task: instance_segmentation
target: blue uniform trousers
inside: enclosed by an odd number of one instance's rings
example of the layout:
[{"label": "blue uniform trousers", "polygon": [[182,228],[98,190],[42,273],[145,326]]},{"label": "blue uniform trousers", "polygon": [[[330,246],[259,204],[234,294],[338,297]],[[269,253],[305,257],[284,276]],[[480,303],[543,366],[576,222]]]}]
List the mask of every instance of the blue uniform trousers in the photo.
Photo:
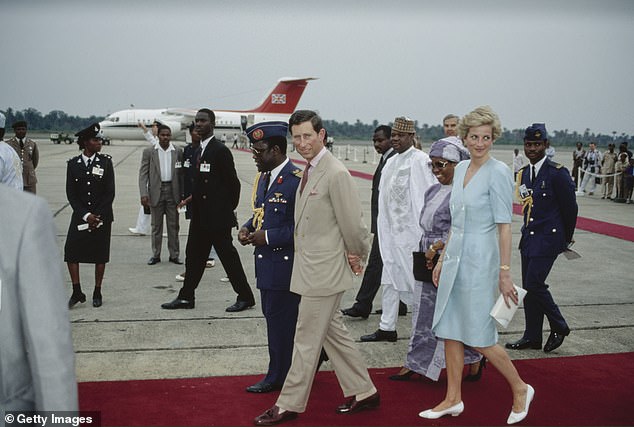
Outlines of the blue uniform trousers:
[{"label": "blue uniform trousers", "polygon": [[561,333],[567,335],[570,330],[558,307],[554,301],[545,281],[554,263],[556,256],[531,257],[522,255],[521,259],[522,263],[522,277],[523,287],[527,292],[524,302],[524,308],[526,327],[524,334],[524,338],[536,343],[541,343],[542,339],[543,321],[545,315],[549,322],[551,331]]},{"label": "blue uniform trousers", "polygon": [[284,382],[291,364],[293,349],[294,337],[297,321],[299,304],[301,297],[293,292],[282,290],[270,290],[260,289],[261,297],[262,309],[267,325],[268,348],[270,360],[267,375],[263,381],[267,383],[282,385]]}]

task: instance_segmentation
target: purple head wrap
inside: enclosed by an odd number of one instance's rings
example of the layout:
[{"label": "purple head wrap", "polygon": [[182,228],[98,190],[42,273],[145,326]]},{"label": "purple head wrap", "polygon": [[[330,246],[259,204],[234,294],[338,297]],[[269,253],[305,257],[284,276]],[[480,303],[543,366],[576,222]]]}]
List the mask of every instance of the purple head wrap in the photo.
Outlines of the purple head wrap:
[{"label": "purple head wrap", "polygon": [[454,136],[449,136],[434,142],[430,148],[429,157],[438,157],[456,163],[470,158],[469,153],[460,140],[460,139]]}]

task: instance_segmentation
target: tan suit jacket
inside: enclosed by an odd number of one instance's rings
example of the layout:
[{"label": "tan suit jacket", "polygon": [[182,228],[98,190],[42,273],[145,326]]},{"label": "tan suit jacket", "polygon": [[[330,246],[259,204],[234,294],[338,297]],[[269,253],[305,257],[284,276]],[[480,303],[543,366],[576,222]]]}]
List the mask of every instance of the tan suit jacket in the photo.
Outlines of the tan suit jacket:
[{"label": "tan suit jacket", "polygon": [[[158,151],[155,147],[148,147],[143,152],[140,170],[139,171],[139,187],[141,197],[148,196],[152,207],[158,204],[161,192],[161,178],[160,161]],[[171,186],[174,199],[177,203],[181,201],[184,189],[183,187],[182,166],[183,153],[181,148],[174,146],[175,150],[172,152],[171,161],[172,177]],[[177,168],[177,161],[182,167]]]},{"label": "tan suit jacket", "polygon": [[347,169],[330,152],[326,153],[316,167],[309,171],[309,177],[304,191],[296,196],[295,221],[295,255],[291,283],[291,291],[301,295],[312,296],[327,296],[342,292],[353,287],[354,275],[345,256],[349,253],[359,255],[365,259],[369,251],[372,237],[362,219],[361,205],[359,200],[358,191]]}]

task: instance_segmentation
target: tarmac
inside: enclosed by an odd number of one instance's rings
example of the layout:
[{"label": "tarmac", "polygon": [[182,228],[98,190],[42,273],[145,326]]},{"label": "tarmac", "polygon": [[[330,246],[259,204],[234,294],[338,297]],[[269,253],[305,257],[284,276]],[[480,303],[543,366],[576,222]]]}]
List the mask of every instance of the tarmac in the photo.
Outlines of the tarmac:
[{"label": "tarmac", "polygon": [[[103,285],[104,305],[94,309],[90,303],[79,304],[70,310],[77,376],[79,382],[118,380],[174,378],[259,374],[266,373],[268,359],[265,322],[261,311],[258,292],[255,288],[253,250],[234,241],[250,283],[258,301],[255,307],[239,313],[226,313],[224,309],[235,301],[235,295],[229,283],[220,281],[226,275],[218,259],[215,267],[207,269],[196,292],[196,308],[192,310],[162,310],[160,304],[174,299],[181,285],[175,278],[185,267],[167,262],[167,241],[164,237],[162,262],[151,267],[145,264],[151,255],[150,237],[130,235],[128,228],[135,226],[139,207],[138,172],[142,150],[148,146],[145,141],[113,141],[112,145],[102,147],[102,152],[112,155],[116,176],[115,219],[112,230],[111,255]],[[583,257],[576,260],[558,259],[549,277],[550,288],[572,330],[561,347],[548,355],[540,350],[509,351],[513,359],[531,359],[634,351],[634,242],[577,229],[575,248]],[[79,153],[76,145],[56,145],[43,138],[37,141],[40,151],[40,164],[37,170],[39,195],[47,199],[54,214],[60,251],[60,263],[71,214],[65,193],[66,160]],[[399,318],[397,343],[357,343],[370,368],[401,367],[406,356],[411,322],[410,314]],[[596,195],[578,198],[580,216],[634,228],[634,205],[613,203]],[[243,150],[232,150],[242,189],[237,215],[241,224],[250,217],[252,186],[256,169],[250,153]],[[346,323],[354,339],[378,329],[379,315],[373,314],[366,320],[346,318]],[[500,331],[500,343],[518,339],[523,332],[524,320],[521,310],[506,329]],[[373,162],[372,149],[368,143],[367,164],[357,155],[357,161],[344,160],[350,170],[372,174],[376,166]],[[355,177],[368,225],[370,216],[370,180]],[[93,266],[81,264],[80,269],[83,290],[90,297],[94,283]],[[181,260],[185,258],[188,223],[182,214],[180,221]],[[514,281],[521,284],[519,250],[513,250],[511,270]],[[493,156],[510,164],[512,147],[494,148]],[[361,281],[357,280],[355,287],[345,293],[341,308],[351,306]],[[517,247],[522,218],[515,215],[513,221],[513,247]],[[66,272],[65,281],[69,297],[71,292],[70,278]],[[559,158],[568,167],[570,156],[566,153]],[[374,309],[381,307],[378,293]],[[288,153],[292,159],[300,159],[296,153]],[[332,369],[327,361],[321,369]],[[549,332],[545,323],[544,342]]]}]

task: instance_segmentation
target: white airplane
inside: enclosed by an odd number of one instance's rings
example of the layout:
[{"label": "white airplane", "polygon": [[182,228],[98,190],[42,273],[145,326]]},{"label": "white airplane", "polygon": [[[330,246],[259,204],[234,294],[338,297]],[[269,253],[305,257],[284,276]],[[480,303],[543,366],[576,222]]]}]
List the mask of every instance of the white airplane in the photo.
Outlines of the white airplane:
[{"label": "white airplane", "polygon": [[[276,85],[259,106],[251,110],[213,110],[216,116],[215,136],[219,137],[224,132],[229,139],[234,134],[239,134],[251,125],[264,121],[286,121],[294,111],[307,85],[307,81],[317,79],[312,77],[300,78],[280,78]],[[100,124],[104,136],[110,139],[125,140],[143,140],[143,134],[137,123],[142,122],[149,127],[155,120],[172,128],[172,140],[184,140],[186,136],[186,129],[192,122],[196,114],[197,109],[173,108],[165,108],[163,109],[128,109],[115,112],[107,116]]]}]

